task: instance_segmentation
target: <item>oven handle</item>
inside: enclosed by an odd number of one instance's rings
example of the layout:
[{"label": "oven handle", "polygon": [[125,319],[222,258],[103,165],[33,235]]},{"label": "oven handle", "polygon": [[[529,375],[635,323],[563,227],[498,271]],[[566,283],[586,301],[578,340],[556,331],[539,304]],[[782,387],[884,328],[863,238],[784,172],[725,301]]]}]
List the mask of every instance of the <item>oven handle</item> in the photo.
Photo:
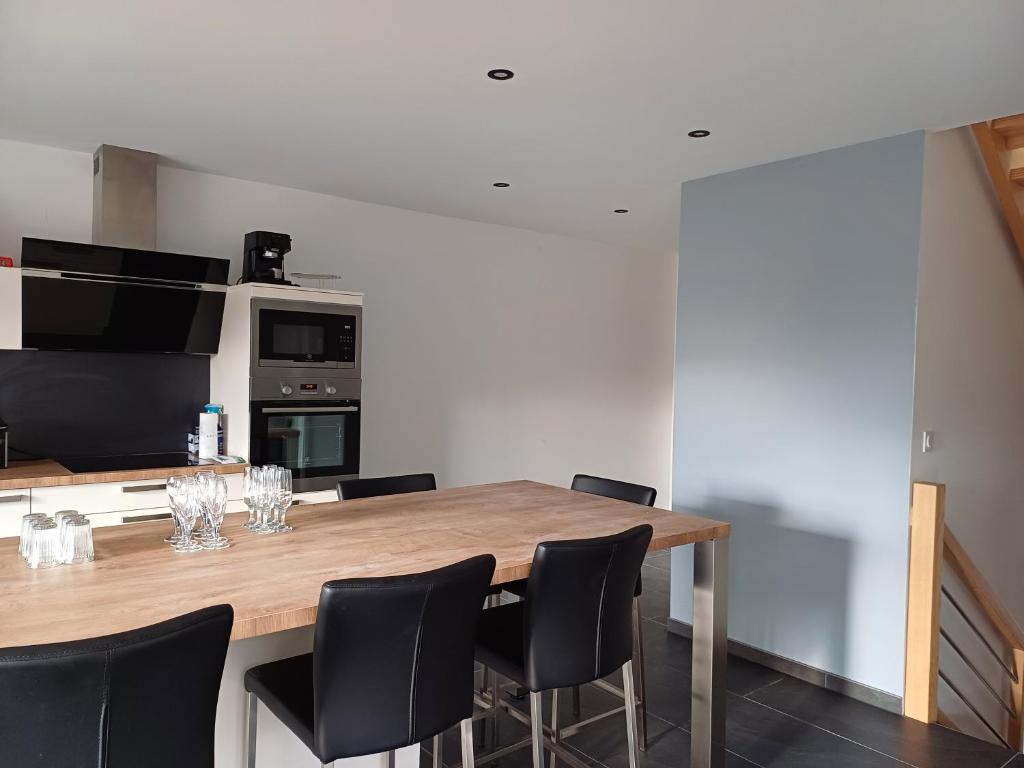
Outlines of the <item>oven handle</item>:
[{"label": "oven handle", "polygon": [[355,412],[359,412],[359,406],[329,407],[265,407],[260,410],[263,414],[279,413],[328,413]]}]

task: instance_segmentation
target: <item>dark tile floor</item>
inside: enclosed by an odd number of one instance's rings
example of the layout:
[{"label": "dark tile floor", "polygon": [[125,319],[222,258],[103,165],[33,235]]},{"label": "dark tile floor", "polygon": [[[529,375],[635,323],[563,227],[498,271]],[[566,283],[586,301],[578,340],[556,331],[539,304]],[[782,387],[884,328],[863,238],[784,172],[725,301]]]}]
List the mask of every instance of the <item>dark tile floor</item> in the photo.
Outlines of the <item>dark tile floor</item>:
[{"label": "dark tile floor", "polygon": [[[729,657],[727,717],[728,768],[865,768],[877,766],[888,768],[1024,768],[1024,756],[937,726],[924,726],[736,657]],[[648,694],[649,747],[640,757],[643,768],[685,768],[689,765],[690,713],[689,691],[690,641],[667,632],[669,568],[668,551],[650,554],[644,566],[643,606]],[[628,768],[624,719],[620,716],[601,721],[564,742],[586,763],[597,768]],[[616,705],[612,695],[587,685],[581,695],[581,717],[585,718]],[[528,730],[506,714],[498,720],[498,743],[505,745],[528,737]],[[529,768],[532,759],[528,748],[497,760],[499,768]],[[446,734],[443,756],[446,765],[460,761],[457,733]],[[493,732],[480,722],[477,731],[477,752],[492,749]],[[572,722],[568,692],[560,697],[559,716],[561,724]],[[426,746],[421,757],[424,768],[430,765],[430,753]],[[545,702],[545,716],[550,716],[550,695]]]}]

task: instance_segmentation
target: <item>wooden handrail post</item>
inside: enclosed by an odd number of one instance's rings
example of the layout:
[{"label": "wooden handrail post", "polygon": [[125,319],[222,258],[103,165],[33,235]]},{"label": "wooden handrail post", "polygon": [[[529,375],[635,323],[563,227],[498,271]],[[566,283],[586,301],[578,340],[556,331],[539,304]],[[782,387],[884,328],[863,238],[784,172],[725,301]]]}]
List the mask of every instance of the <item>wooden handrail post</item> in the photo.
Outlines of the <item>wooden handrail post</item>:
[{"label": "wooden handrail post", "polygon": [[904,698],[903,705],[905,716],[926,723],[937,722],[938,664],[940,609],[945,503],[945,485],[914,482],[910,515],[910,533]]},{"label": "wooden handrail post", "polygon": [[1008,726],[1007,741],[1011,748],[1020,752],[1024,743],[1024,722],[1022,722],[1022,713],[1024,713],[1024,650],[1016,648],[1013,651],[1013,669],[1016,675],[1016,681],[1011,680],[1011,702],[1015,715],[1009,719]]}]

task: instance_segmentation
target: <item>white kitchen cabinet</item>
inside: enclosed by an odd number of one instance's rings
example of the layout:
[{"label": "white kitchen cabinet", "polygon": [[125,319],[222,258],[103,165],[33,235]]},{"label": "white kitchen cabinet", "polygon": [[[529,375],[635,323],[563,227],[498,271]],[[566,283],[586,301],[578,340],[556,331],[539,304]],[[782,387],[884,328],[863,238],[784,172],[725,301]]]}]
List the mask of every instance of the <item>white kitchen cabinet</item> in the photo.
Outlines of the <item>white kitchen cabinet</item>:
[{"label": "white kitchen cabinet", "polygon": [[337,502],[338,498],[336,490],[332,489],[331,490],[311,491],[295,493],[293,497],[294,501],[304,505],[329,502]]},{"label": "white kitchen cabinet", "polygon": [[22,315],[21,268],[14,268],[0,267],[0,349],[13,349],[20,350],[22,346]]},{"label": "white kitchen cabinet", "polygon": [[[94,528],[141,522],[149,522],[155,520],[165,520],[170,521],[172,513],[170,507],[165,506],[139,510],[129,510],[93,513],[86,515]],[[168,522],[169,530],[172,523]]]},{"label": "white kitchen cabinet", "polygon": [[20,536],[22,516],[30,512],[30,489],[14,489],[16,490],[0,491],[0,537]]}]

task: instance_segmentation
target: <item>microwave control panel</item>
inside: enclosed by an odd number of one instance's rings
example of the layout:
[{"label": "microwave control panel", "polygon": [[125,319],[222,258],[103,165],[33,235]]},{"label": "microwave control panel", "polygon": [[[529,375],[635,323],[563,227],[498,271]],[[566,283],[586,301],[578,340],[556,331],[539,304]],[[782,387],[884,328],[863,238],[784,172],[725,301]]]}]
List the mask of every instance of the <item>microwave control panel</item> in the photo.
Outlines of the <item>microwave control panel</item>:
[{"label": "microwave control panel", "polygon": [[354,367],[356,360],[356,345],[357,341],[356,326],[356,317],[346,315],[339,318],[339,361],[342,367]]}]

